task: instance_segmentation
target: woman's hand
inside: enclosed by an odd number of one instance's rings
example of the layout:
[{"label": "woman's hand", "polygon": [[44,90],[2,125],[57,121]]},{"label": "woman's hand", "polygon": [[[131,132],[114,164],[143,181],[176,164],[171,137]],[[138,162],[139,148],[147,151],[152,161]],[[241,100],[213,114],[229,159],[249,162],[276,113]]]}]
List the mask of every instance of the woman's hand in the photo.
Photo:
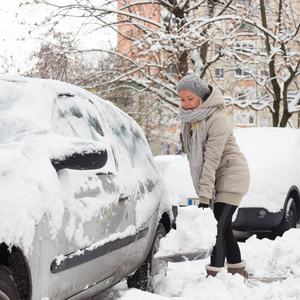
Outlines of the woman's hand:
[{"label": "woman's hand", "polygon": [[199,202],[198,208],[204,208],[202,209],[207,208],[209,207],[209,205],[210,199],[205,197],[199,197],[200,201],[200,204]]},{"label": "woman's hand", "polygon": [[201,209],[207,208],[210,206],[208,204],[200,203],[199,202],[198,208],[203,208]]}]

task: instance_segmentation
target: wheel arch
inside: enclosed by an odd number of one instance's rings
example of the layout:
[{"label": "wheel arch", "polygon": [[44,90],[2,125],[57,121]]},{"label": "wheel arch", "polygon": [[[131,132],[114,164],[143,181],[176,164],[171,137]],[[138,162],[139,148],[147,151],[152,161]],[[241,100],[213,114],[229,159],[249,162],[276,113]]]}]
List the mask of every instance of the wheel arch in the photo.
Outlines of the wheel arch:
[{"label": "wheel arch", "polygon": [[288,201],[291,197],[294,199],[296,205],[297,211],[297,222],[299,222],[300,220],[300,192],[297,186],[292,186],[289,191],[285,200],[285,203],[284,208],[286,208]]},{"label": "wheel arch", "polygon": [[10,271],[13,278],[17,286],[19,293],[21,299],[27,300],[31,299],[32,292],[31,275],[29,266],[27,260],[22,251],[19,247],[15,246],[9,247],[3,242],[0,246],[0,264],[6,267]]},{"label": "wheel arch", "polygon": [[159,222],[160,223],[164,226],[166,233],[168,233],[171,229],[172,226],[171,221],[170,215],[166,212],[164,212]]}]

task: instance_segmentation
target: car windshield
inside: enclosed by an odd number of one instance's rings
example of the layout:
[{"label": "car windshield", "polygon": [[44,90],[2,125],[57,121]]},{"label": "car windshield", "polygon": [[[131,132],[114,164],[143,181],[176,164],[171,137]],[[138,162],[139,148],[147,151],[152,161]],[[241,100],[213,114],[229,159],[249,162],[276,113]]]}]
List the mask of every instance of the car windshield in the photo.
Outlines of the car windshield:
[{"label": "car windshield", "polygon": [[[53,91],[46,91],[43,86],[29,84],[23,81],[8,81],[2,80],[0,86],[0,116],[1,114],[0,123],[0,143],[4,143],[21,140],[26,136],[33,134],[46,132],[50,130],[51,126],[50,122],[53,111],[55,95]],[[36,91],[36,89],[40,89],[40,91]]]}]

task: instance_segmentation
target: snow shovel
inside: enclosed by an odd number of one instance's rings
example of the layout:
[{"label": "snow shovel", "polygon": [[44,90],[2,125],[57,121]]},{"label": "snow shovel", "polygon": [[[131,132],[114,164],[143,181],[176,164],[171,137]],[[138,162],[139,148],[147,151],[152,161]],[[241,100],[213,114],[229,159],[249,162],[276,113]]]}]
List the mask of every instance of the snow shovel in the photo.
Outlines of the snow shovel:
[{"label": "snow shovel", "polygon": [[158,252],[157,254],[159,255],[155,255],[155,259],[160,259],[165,261],[174,262],[178,262],[191,261],[203,259],[207,258],[211,254],[212,250],[212,248],[210,249],[202,249],[194,251],[187,253],[178,253],[167,255],[162,255],[160,256]]}]

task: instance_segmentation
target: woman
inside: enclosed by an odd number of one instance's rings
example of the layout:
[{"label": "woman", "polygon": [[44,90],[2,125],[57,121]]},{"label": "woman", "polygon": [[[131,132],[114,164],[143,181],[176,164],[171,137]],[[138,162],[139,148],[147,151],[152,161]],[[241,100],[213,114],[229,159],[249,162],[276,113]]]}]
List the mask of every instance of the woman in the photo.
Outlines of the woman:
[{"label": "woman", "polygon": [[227,262],[227,271],[233,274],[238,273],[247,278],[247,273],[245,269],[246,262],[241,259],[241,255],[239,247],[232,230],[232,217],[235,211],[242,199],[244,194],[248,191],[250,178],[248,165],[244,156],[241,152],[237,144],[231,128],[224,113],[225,101],[221,93],[215,88],[209,86],[196,75],[187,75],[180,80],[177,85],[177,91],[180,97],[181,103],[179,110],[179,118],[182,123],[182,138],[184,150],[187,154],[193,183],[200,200],[200,207],[213,207],[214,215],[218,223],[217,230],[216,243],[212,252],[210,264],[206,266],[207,275],[215,276],[224,266],[226,256]]}]

